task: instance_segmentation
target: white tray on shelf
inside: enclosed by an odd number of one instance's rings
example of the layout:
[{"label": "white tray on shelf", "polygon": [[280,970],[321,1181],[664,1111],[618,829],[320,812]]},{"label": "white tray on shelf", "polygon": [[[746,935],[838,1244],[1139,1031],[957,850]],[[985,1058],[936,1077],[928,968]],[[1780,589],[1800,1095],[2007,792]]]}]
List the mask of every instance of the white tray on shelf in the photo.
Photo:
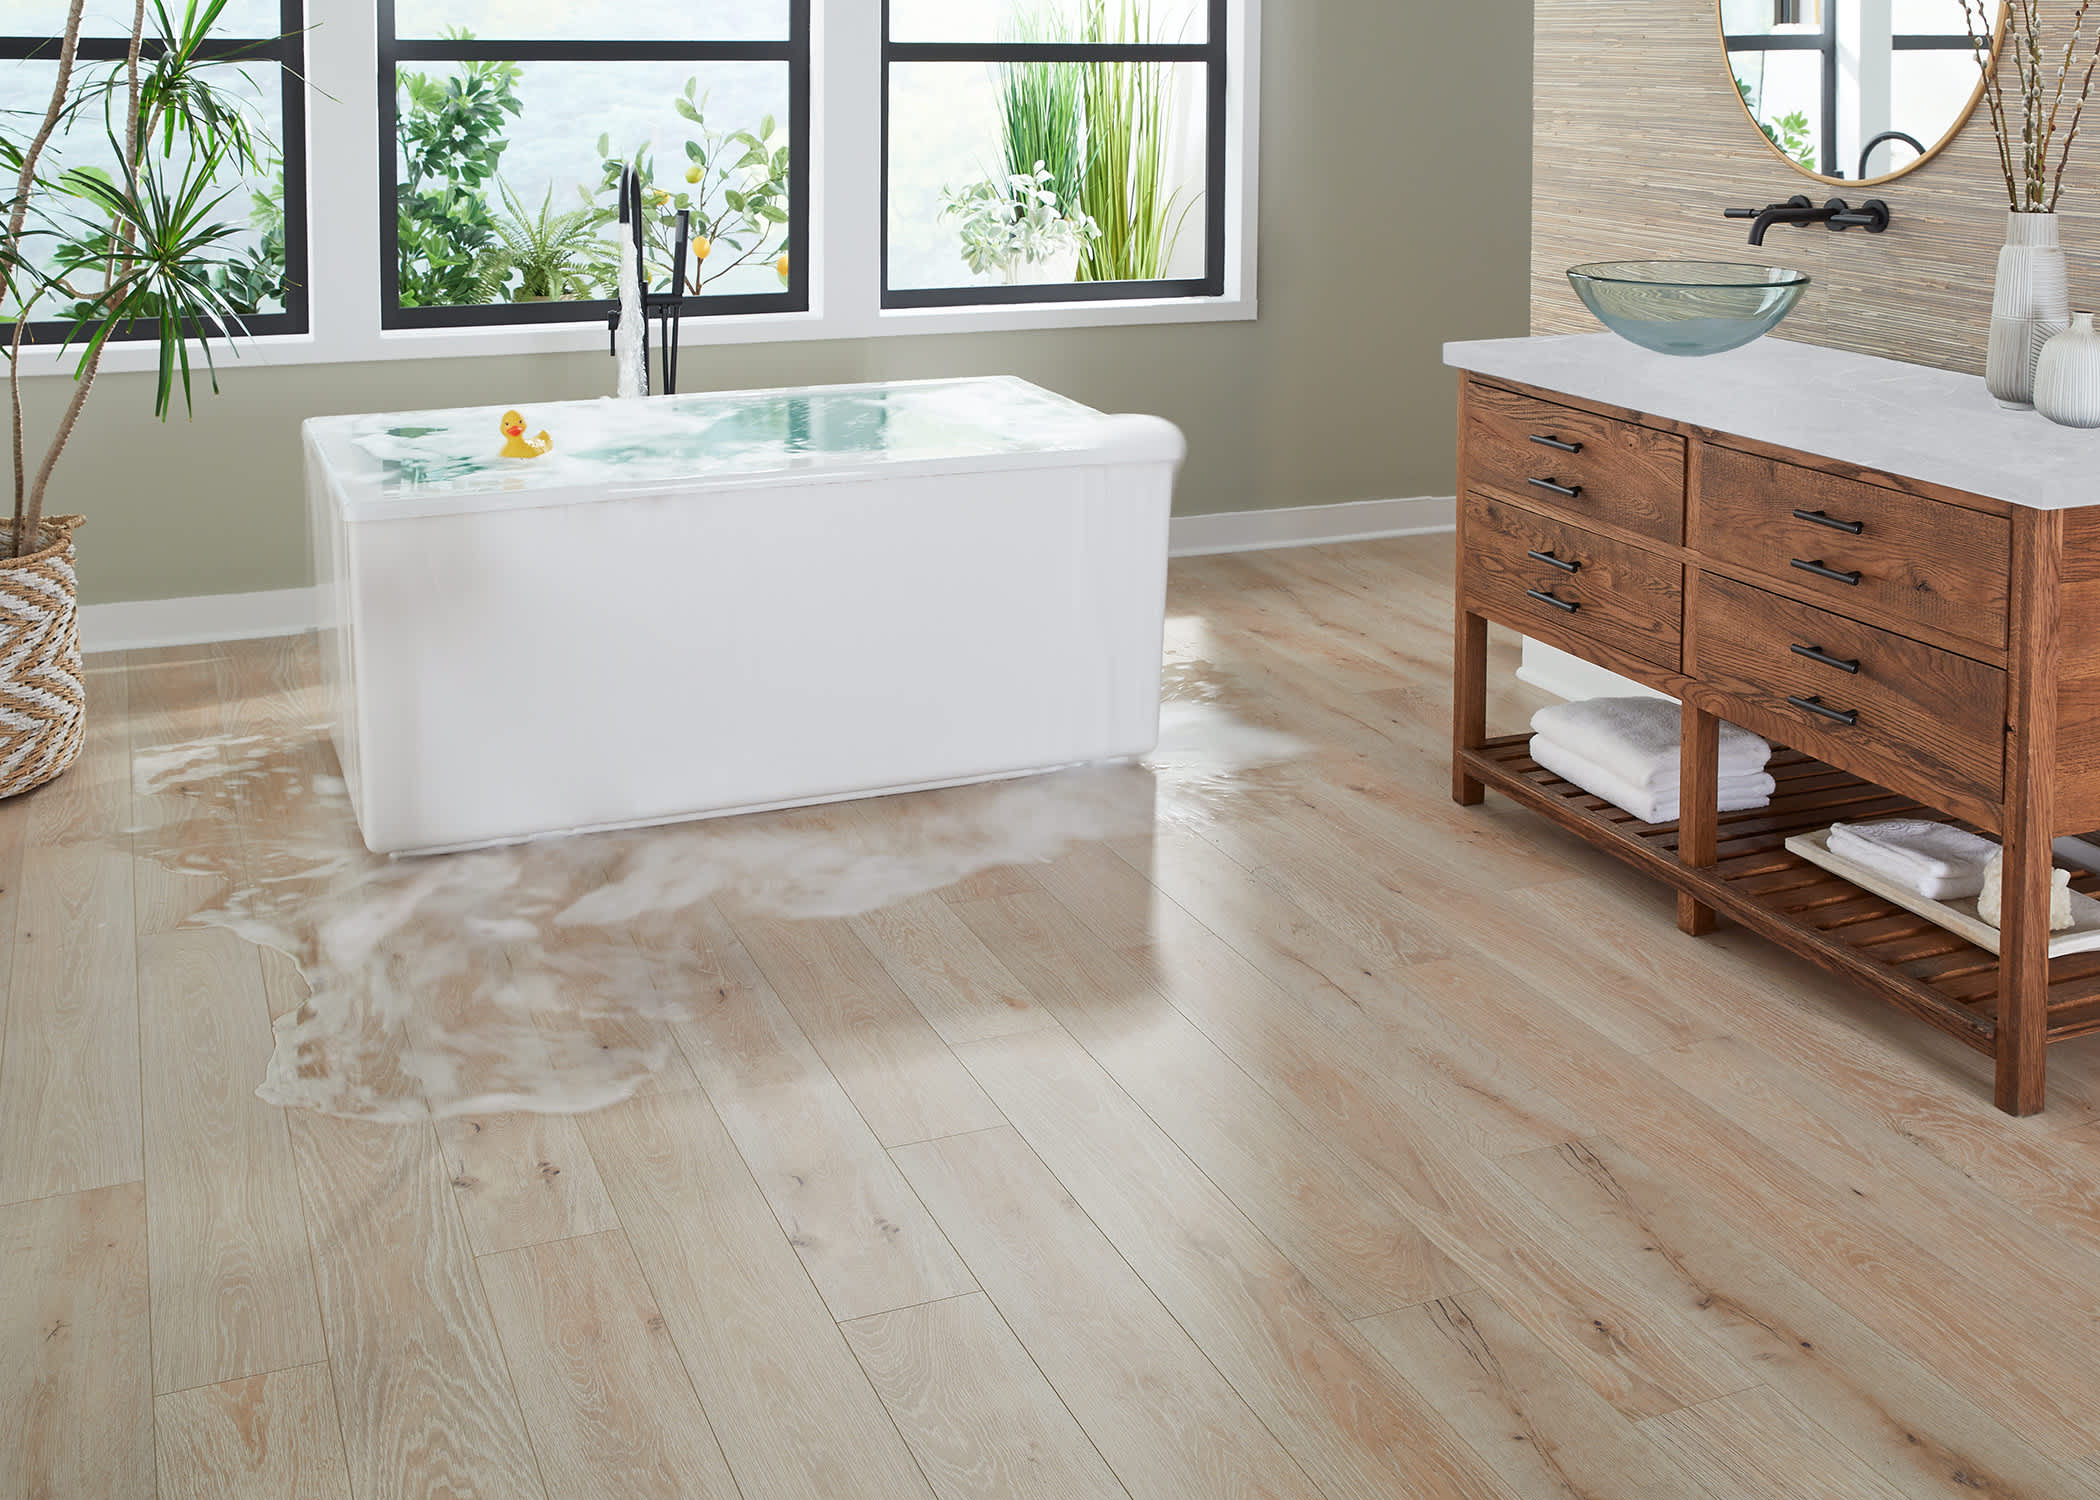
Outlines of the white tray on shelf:
[{"label": "white tray on shelf", "polygon": [[[1981,918],[1975,898],[1944,902],[1922,896],[1893,880],[1828,850],[1828,829],[1788,837],[1784,845],[1792,853],[1962,937],[1997,956],[2000,950],[1999,929]],[[2073,890],[2070,896],[2073,927],[2053,934],[2047,949],[2050,958],[2100,950],[2100,901]]]}]

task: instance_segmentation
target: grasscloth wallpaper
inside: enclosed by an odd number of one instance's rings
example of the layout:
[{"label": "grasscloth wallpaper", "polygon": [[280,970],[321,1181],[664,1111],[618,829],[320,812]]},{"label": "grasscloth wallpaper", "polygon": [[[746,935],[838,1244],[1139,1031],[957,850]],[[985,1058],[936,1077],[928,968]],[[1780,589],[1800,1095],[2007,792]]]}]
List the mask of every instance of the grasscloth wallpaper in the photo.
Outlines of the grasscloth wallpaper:
[{"label": "grasscloth wallpaper", "polygon": [[[1718,45],[1713,0],[1538,0],[1536,42],[1532,325],[1537,333],[1587,332],[1599,326],[1575,299],[1562,274],[1567,266],[1590,259],[1650,256],[1764,260],[1808,271],[1816,284],[1780,333],[1784,337],[1978,373],[1982,372],[1996,254],[2004,239],[2005,197],[1987,114],[1981,109],[1947,150],[1913,174],[1865,192],[1823,185],[1792,171],[1766,148],[1734,98]],[[2074,307],[2100,308],[2100,109],[2095,110],[2075,150],[2063,205],[2062,234],[2071,262]],[[1721,218],[1725,207],[1779,202],[1800,191],[1820,202],[1829,196],[1882,197],[1894,213],[1890,232],[1878,237],[1810,228],[1773,228],[1762,251],[1747,247],[1747,224]],[[2076,8],[2066,0],[2047,0],[2044,10],[2062,17]]]}]

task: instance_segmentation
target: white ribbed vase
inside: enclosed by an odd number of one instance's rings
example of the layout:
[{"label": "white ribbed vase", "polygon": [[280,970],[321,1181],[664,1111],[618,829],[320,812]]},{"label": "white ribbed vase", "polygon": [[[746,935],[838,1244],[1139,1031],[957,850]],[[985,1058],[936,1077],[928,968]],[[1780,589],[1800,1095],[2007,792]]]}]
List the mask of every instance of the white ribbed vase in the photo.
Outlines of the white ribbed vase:
[{"label": "white ribbed vase", "polygon": [[2042,348],[2050,338],[2070,325],[2066,260],[2059,241],[2057,217],[2051,213],[2013,212],[2008,213],[2007,241],[1999,256],[1986,374],[1987,389],[2005,408],[2026,409],[2033,405],[2034,377]]},{"label": "white ribbed vase", "polygon": [[2054,423],[2075,428],[2100,428],[2100,333],[2094,326],[2094,314],[2081,312],[2073,317],[2070,328],[2053,336],[2045,346],[2038,364],[2033,400],[2034,408]]}]

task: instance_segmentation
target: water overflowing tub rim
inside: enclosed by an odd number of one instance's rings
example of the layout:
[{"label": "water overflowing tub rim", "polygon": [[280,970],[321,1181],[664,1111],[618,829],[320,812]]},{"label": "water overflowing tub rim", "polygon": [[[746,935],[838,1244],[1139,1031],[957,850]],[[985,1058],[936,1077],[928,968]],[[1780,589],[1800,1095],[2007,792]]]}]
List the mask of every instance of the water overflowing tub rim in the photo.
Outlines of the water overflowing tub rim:
[{"label": "water overflowing tub rim", "polygon": [[[696,393],[636,402],[604,398],[520,405],[530,428],[554,434],[554,452],[544,460],[495,460],[497,417],[509,408],[500,405],[319,417],[302,424],[310,460],[335,493],[345,522],[532,509],[616,500],[960,474],[1109,464],[1182,462],[1187,446],[1178,428],[1158,417],[1108,415],[1011,375]],[[805,437],[800,448],[751,439],[728,461],[689,451],[738,417],[779,416],[785,403],[805,400],[800,417],[863,419],[879,407],[883,431],[891,417],[931,423],[932,433],[902,447],[829,447]],[[672,402],[692,414],[697,428],[683,452],[657,461],[599,458],[588,441],[620,438],[631,407],[663,411]],[[388,472],[393,459],[378,449],[406,428],[406,440],[431,439],[468,467],[430,483]],[[981,398],[979,407],[958,413],[912,403],[948,393]],[[488,456],[481,455],[480,427],[489,429]],[[877,407],[853,408],[855,398],[873,399]]]}]

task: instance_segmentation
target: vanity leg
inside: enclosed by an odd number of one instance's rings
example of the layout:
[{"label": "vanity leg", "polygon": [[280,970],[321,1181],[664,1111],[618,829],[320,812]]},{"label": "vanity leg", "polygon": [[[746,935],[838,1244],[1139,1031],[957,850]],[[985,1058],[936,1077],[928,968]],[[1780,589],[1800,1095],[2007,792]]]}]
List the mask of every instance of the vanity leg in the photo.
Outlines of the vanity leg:
[{"label": "vanity leg", "polygon": [[2063,513],[2021,509],[2014,514],[2006,778],[2002,834],[2004,868],[1998,1008],[1995,1045],[1997,1107],[2013,1115],[2034,1115],[2044,1107],[2046,1069],[2050,884],[2052,877],[2062,612]]},{"label": "vanity leg", "polygon": [[[1681,780],[1679,835],[1680,864],[1697,868],[1710,867],[1717,861],[1719,718],[1685,702],[1682,713]],[[1719,919],[1715,910],[1690,894],[1679,893],[1679,929],[1690,936],[1704,936],[1714,931]]]},{"label": "vanity leg", "polygon": [[1465,772],[1461,752],[1478,748],[1486,743],[1486,716],[1488,621],[1468,611],[1461,599],[1457,612],[1454,675],[1452,797],[1461,806],[1474,806],[1484,801],[1485,785]]},{"label": "vanity leg", "polygon": [[2052,851],[2047,833],[2006,830],[1998,1021],[1996,1035],[1996,1104],[2014,1116],[2040,1113],[2045,1099],[2049,916]]}]

